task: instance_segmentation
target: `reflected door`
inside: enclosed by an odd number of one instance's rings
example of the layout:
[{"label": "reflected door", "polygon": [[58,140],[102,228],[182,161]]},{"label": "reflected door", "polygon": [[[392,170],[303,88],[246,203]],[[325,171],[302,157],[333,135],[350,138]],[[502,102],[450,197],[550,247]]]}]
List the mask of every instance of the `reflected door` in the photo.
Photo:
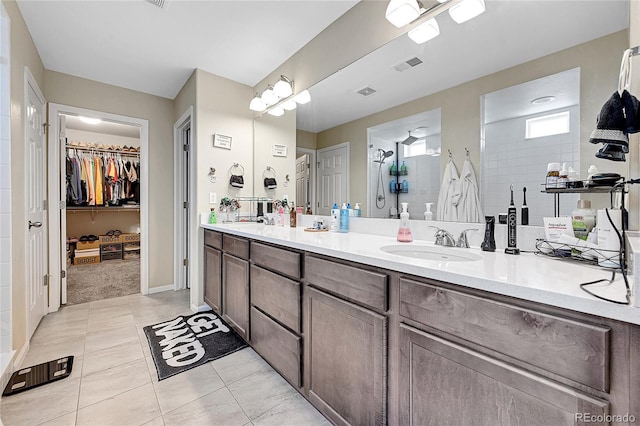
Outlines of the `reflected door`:
[{"label": "reflected door", "polygon": [[302,206],[306,208],[309,200],[308,195],[309,169],[309,155],[305,154],[296,159],[296,201],[298,206]]},{"label": "reflected door", "polygon": [[333,204],[337,203],[339,207],[343,203],[349,202],[348,197],[349,152],[349,143],[337,145],[327,149],[318,151],[318,193],[319,197],[317,213],[321,215],[329,215]]}]

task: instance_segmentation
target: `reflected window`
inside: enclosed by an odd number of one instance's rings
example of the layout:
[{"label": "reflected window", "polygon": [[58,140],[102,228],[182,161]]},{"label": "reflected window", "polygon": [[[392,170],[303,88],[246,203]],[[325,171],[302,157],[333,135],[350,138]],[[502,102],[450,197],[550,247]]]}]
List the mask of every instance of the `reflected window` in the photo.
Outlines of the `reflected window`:
[{"label": "reflected window", "polygon": [[546,115],[534,118],[526,119],[526,139],[530,139],[569,133],[570,131],[570,111],[564,111],[564,112]]},{"label": "reflected window", "polygon": [[427,154],[427,149],[426,138],[416,141],[410,145],[404,145],[404,158],[420,156]]}]

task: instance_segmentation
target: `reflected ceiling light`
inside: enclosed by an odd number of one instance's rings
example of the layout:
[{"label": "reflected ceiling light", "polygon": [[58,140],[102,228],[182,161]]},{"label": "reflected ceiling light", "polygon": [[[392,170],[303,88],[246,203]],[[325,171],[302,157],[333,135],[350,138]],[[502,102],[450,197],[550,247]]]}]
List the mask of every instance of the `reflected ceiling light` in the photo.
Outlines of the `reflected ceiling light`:
[{"label": "reflected ceiling light", "polygon": [[286,98],[292,95],[293,91],[292,82],[285,76],[281,75],[281,79],[274,85],[273,90],[276,96],[281,99]]},{"label": "reflected ceiling light", "polygon": [[458,24],[463,23],[483,13],[486,9],[484,0],[463,0],[463,1],[453,6],[449,9],[449,13],[452,19]]},{"label": "reflected ceiling light", "polygon": [[290,99],[282,104],[282,108],[285,110],[290,111],[296,109],[297,105],[295,101],[292,99]]},{"label": "reflected ceiling light", "polygon": [[260,112],[264,111],[265,110],[267,106],[266,104],[257,93],[256,96],[251,100],[249,108],[253,111]]},{"label": "reflected ceiling light", "polygon": [[544,96],[532,100],[531,103],[536,105],[545,104],[552,102],[556,100],[556,97],[554,96]]},{"label": "reflected ceiling light", "polygon": [[264,92],[263,92],[261,97],[265,104],[268,106],[272,105],[278,102],[278,98],[274,92],[273,87],[272,85],[268,85]]},{"label": "reflected ceiling light", "polygon": [[399,28],[409,23],[420,16],[420,6],[416,0],[390,0],[386,10],[386,19],[395,26]]},{"label": "reflected ceiling light", "polygon": [[278,117],[283,115],[284,113],[284,109],[280,107],[276,107],[269,111],[268,112],[270,115]]},{"label": "reflected ceiling light", "polygon": [[435,18],[433,18],[423,23],[417,27],[409,31],[408,35],[415,43],[420,44],[424,43],[436,37],[440,34],[439,26]]},{"label": "reflected ceiling light", "polygon": [[102,122],[102,120],[97,118],[93,118],[81,116],[77,117],[83,122],[87,124],[96,125]]},{"label": "reflected ceiling light", "polygon": [[304,91],[295,96],[293,99],[296,103],[301,104],[305,104],[311,101],[310,92],[309,94],[308,90],[304,90]]}]

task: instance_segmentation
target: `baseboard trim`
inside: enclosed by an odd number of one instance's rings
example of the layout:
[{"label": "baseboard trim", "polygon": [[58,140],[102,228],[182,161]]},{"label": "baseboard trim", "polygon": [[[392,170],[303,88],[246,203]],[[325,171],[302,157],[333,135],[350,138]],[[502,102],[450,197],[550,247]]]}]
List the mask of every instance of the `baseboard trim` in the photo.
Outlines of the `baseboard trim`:
[{"label": "baseboard trim", "polygon": [[4,353],[0,354],[0,391],[4,390],[11,376],[15,370],[12,361],[15,351],[11,351]]},{"label": "baseboard trim", "polygon": [[209,306],[205,304],[198,306],[191,304],[191,309],[194,313],[206,311],[211,310],[211,309]]},{"label": "baseboard trim", "polygon": [[148,290],[148,294],[153,294],[162,292],[167,291],[174,290],[174,284],[169,284],[171,285],[165,285],[165,286],[149,288]]},{"label": "baseboard trim", "polygon": [[13,368],[14,366],[14,371],[20,368],[24,360],[25,359],[30,347],[30,342],[26,342],[23,346],[22,348],[14,359]]}]

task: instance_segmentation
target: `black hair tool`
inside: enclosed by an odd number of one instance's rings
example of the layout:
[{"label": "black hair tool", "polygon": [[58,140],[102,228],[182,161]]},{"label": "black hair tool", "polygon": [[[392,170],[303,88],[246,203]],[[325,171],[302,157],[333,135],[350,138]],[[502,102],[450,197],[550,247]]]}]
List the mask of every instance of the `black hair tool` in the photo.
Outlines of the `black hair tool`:
[{"label": "black hair tool", "polygon": [[528,225],[529,221],[529,214],[528,207],[526,201],[526,192],[527,190],[525,186],[523,189],[523,204],[521,210],[521,225]]}]

